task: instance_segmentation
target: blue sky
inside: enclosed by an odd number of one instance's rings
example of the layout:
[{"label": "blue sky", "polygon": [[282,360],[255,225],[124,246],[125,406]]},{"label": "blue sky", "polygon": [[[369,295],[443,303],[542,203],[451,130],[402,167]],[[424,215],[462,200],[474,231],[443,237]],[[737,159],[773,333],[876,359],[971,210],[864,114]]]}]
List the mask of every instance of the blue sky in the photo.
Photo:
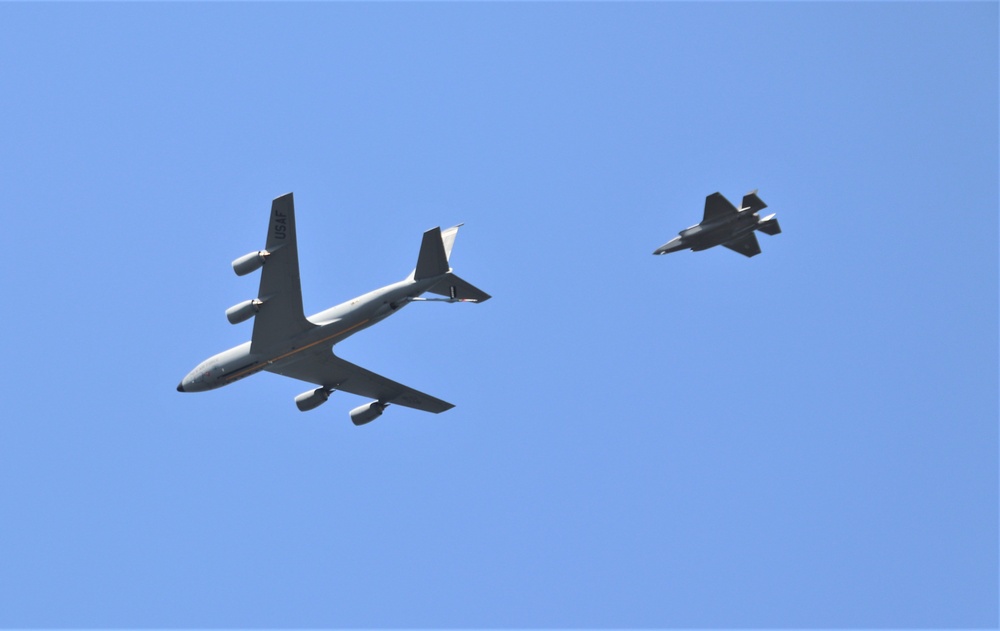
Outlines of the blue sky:
[{"label": "blue sky", "polygon": [[[996,627],[998,605],[998,7],[985,3],[3,4],[0,49],[0,169],[6,224],[0,420],[0,626],[311,627]],[[422,230],[464,222],[451,260],[458,274],[495,296],[484,305],[417,304],[336,347],[351,361],[458,405],[438,417],[398,407],[364,428],[352,426],[346,412],[364,401],[344,392],[305,415],[292,402],[306,385],[266,373],[211,393],[180,395],[174,386],[199,360],[249,339],[250,325],[229,326],[223,310],[256,294],[257,277],[236,278],[229,261],[263,245],[270,199],[295,192],[305,308],[311,313],[404,277],[414,266]],[[760,238],[764,254],[750,260],[722,248],[652,257],[652,250],[701,217],[704,197],[718,190],[734,201],[756,187],[785,232]]]}]

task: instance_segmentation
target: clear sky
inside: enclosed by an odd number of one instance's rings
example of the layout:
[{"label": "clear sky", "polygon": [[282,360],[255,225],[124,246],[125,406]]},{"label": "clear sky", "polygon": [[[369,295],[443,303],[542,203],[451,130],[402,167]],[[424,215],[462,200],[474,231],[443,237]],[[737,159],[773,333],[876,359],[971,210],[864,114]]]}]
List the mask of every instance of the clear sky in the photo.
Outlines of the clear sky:
[{"label": "clear sky", "polygon": [[[565,627],[996,627],[998,609],[998,4],[954,3],[0,4],[0,183],[4,220],[0,457],[0,626]],[[458,406],[438,416],[396,407],[367,427],[353,427],[346,412],[365,401],[343,392],[305,415],[292,402],[307,385],[266,373],[210,393],[178,394],[174,386],[202,359],[249,339],[251,325],[229,326],[223,310],[257,294],[257,275],[236,278],[229,261],[263,245],[271,198],[295,191],[305,307],[309,314],[404,277],[414,268],[422,230],[464,222],[451,259],[457,273],[495,297],[482,305],[418,304],[337,346],[338,355]],[[705,196],[718,190],[734,202],[755,187],[784,229],[751,260],[724,249],[653,257],[651,251],[701,218]]]}]

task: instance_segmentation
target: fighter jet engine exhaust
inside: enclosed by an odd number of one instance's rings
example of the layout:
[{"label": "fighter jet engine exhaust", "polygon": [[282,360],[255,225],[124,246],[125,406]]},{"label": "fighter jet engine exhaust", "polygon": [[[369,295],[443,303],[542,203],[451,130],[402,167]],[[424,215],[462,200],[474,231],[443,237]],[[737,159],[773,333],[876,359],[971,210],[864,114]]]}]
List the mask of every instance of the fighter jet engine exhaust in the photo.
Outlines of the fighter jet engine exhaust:
[{"label": "fighter jet engine exhaust", "polygon": [[245,301],[233,306],[226,310],[226,316],[230,323],[234,325],[247,320],[255,316],[259,311],[263,301],[255,299]]},{"label": "fighter jet engine exhaust", "polygon": [[232,266],[235,272],[239,276],[243,276],[252,272],[262,267],[271,253],[265,250],[252,252],[240,257],[232,262]]},{"label": "fighter jet engine exhaust", "polygon": [[380,416],[388,404],[377,401],[360,406],[350,411],[350,416],[354,425],[358,426],[366,424],[374,420]]},{"label": "fighter jet engine exhaust", "polygon": [[301,394],[295,397],[295,403],[300,411],[305,412],[316,408],[327,401],[332,391],[321,387]]}]

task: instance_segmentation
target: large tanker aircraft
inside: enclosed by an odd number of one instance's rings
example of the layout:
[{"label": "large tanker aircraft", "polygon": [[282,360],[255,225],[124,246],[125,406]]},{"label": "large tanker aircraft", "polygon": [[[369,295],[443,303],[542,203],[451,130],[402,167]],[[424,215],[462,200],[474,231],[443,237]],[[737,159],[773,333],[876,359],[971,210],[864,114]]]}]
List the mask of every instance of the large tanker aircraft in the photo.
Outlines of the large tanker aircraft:
[{"label": "large tanker aircraft", "polygon": [[[373,399],[349,412],[354,425],[363,425],[379,417],[388,405],[394,404],[438,414],[452,408],[451,404],[388,379],[344,360],[333,353],[333,345],[386,318],[413,301],[483,302],[491,296],[453,274],[449,264],[449,257],[459,226],[443,230],[436,228],[424,232],[416,267],[406,278],[308,317],[303,312],[295,229],[293,194],[289,193],[273,200],[265,249],[252,252],[233,261],[233,269],[240,277],[262,268],[258,297],[235,305],[226,311],[227,319],[234,325],[254,317],[252,340],[206,359],[187,374],[176,388],[180,392],[199,392],[221,387],[264,370],[318,385],[294,398],[300,411],[312,410],[328,400],[331,393],[338,390]],[[442,298],[421,298],[426,291]]]}]

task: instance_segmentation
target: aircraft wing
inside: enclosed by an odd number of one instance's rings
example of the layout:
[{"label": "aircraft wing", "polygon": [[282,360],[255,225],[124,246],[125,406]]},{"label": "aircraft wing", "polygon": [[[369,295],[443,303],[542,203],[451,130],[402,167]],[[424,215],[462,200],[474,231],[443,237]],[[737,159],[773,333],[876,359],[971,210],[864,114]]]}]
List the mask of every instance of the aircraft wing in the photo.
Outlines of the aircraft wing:
[{"label": "aircraft wing", "polygon": [[454,405],[408,387],[386,378],[339,358],[328,347],[310,352],[302,358],[290,363],[266,368],[267,371],[318,385],[385,402],[434,413],[438,413],[451,409]]},{"label": "aircraft wing", "polygon": [[752,257],[762,252],[757,239],[755,233],[752,232],[738,239],[721,244],[732,250],[748,257]]},{"label": "aircraft wing", "polygon": [[703,221],[702,223],[709,223],[729,216],[733,216],[738,214],[737,210],[721,193],[717,192],[706,197]]},{"label": "aircraft wing", "polygon": [[258,298],[264,302],[255,318],[250,352],[263,352],[286,341],[291,337],[314,327],[304,316],[303,310],[295,227],[293,194],[289,193],[273,200],[265,250],[270,253],[262,268]]}]

